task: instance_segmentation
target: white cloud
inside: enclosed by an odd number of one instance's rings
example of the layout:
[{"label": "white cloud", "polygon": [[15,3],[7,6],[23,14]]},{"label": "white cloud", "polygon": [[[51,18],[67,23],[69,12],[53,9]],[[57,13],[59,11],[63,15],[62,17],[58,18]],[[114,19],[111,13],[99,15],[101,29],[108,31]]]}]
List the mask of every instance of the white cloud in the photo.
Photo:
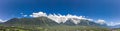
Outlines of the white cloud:
[{"label": "white cloud", "polygon": [[93,19],[92,19],[88,19],[86,20],[93,21]]},{"label": "white cloud", "polygon": [[28,15],[23,14],[25,13],[20,13],[23,17],[27,17]]},{"label": "white cloud", "polygon": [[58,23],[64,22],[63,23],[67,20],[67,17],[60,15],[53,14],[55,15],[53,15],[51,14],[47,16],[49,18],[57,22]]},{"label": "white cloud", "polygon": [[23,15],[23,17],[27,17],[29,15]]},{"label": "white cloud", "polygon": [[105,21],[105,20],[98,19],[100,20],[96,21],[96,23],[103,24],[107,23]]},{"label": "white cloud", "polygon": [[0,19],[0,23],[6,22],[6,20],[4,20]]},{"label": "white cloud", "polygon": [[[84,18],[86,17],[84,16],[78,16],[69,14],[65,15],[57,14],[47,14],[43,12],[37,12],[39,13],[34,13],[31,15],[29,16],[34,17],[39,17],[44,16],[49,18],[55,21],[55,22],[60,23],[62,22],[63,23],[67,21],[68,19],[72,18],[72,19],[75,24],[79,23],[81,19],[93,21],[93,19]],[[74,18],[74,19],[73,20],[73,18]]]},{"label": "white cloud", "polygon": [[73,22],[76,24],[80,23],[80,19],[72,18]]},{"label": "white cloud", "polygon": [[40,12],[36,13],[34,13],[31,15],[29,16],[36,17],[47,16],[46,13]]}]

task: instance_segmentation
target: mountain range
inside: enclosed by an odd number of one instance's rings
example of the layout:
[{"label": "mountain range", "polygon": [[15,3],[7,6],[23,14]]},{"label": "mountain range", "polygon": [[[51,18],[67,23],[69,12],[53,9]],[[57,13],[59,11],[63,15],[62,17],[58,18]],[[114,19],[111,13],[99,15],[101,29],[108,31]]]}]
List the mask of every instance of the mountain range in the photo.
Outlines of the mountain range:
[{"label": "mountain range", "polygon": [[72,18],[68,19],[66,22],[62,23],[58,23],[53,20],[46,17],[38,17],[36,18],[15,18],[11,19],[6,22],[2,23],[4,25],[13,26],[17,26],[15,25],[20,26],[25,25],[38,26],[58,26],[62,25],[73,26],[100,26],[104,27],[108,25],[104,24],[99,24],[92,21],[82,19]]}]

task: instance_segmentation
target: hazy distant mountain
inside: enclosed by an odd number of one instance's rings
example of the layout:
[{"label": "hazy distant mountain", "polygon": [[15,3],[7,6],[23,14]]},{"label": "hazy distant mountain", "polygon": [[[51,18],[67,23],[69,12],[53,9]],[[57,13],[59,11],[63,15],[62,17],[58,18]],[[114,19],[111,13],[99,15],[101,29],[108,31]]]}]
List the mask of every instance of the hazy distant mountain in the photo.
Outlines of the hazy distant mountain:
[{"label": "hazy distant mountain", "polygon": [[7,25],[32,25],[45,26],[53,26],[58,25],[59,27],[60,24],[64,25],[73,26],[79,25],[80,26],[104,26],[102,25],[88,20],[82,20],[74,18],[71,18],[69,19],[64,23],[58,23],[46,17],[39,17],[37,18],[15,18],[11,19],[4,23],[2,24]]},{"label": "hazy distant mountain", "polygon": [[116,25],[114,26],[110,26],[110,28],[120,28],[120,25]]},{"label": "hazy distant mountain", "polygon": [[7,21],[5,20],[1,20],[0,18],[0,23],[3,23]]}]

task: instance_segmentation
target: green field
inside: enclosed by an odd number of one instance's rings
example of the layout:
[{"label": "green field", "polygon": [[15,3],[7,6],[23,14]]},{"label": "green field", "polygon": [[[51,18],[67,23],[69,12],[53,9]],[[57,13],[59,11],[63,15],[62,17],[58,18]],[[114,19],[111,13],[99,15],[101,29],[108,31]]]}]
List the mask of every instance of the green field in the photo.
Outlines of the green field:
[{"label": "green field", "polygon": [[17,27],[11,26],[7,27],[3,26],[0,26],[0,31],[112,31],[110,29],[106,28],[94,27],[82,26],[53,26],[41,27],[23,27],[25,26]]}]

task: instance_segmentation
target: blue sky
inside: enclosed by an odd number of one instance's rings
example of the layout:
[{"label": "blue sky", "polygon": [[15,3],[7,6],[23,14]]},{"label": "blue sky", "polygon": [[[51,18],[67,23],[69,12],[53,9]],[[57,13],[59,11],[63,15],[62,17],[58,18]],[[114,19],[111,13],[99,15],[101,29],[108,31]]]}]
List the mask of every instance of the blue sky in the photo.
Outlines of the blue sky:
[{"label": "blue sky", "polygon": [[[30,15],[34,12],[41,12],[39,11],[46,12],[48,14],[54,14],[52,13],[65,15],[70,14],[80,16],[85,16],[89,18],[95,19],[95,20],[99,19],[103,19],[104,20],[108,23],[112,22],[116,23],[120,23],[120,13],[119,15],[120,11],[120,0],[0,0],[0,19],[4,20],[8,20],[12,18],[19,17],[24,17],[22,15]],[[26,16],[28,17],[30,16]]]}]

